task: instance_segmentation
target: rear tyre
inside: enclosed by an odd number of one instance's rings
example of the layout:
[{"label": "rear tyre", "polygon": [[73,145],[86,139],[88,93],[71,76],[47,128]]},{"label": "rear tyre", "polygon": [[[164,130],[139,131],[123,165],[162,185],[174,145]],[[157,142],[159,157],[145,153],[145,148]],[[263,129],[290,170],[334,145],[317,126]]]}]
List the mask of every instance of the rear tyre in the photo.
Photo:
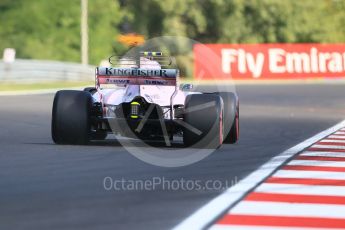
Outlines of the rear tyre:
[{"label": "rear tyre", "polygon": [[230,92],[219,92],[218,95],[222,97],[224,104],[224,143],[228,143],[232,144],[237,142],[239,138],[239,104],[237,96],[234,93]]},{"label": "rear tyre", "polygon": [[52,138],[55,143],[60,144],[87,144],[90,140],[91,136],[90,117],[90,113],[92,105],[92,97],[90,93],[82,91],[68,90],[61,90],[56,93],[53,104],[52,116],[51,131]]},{"label": "rear tyre", "polygon": [[200,148],[219,148],[223,141],[223,103],[221,97],[217,95],[213,94],[194,94],[186,96],[185,105],[184,121],[183,132],[183,140],[185,145]]}]

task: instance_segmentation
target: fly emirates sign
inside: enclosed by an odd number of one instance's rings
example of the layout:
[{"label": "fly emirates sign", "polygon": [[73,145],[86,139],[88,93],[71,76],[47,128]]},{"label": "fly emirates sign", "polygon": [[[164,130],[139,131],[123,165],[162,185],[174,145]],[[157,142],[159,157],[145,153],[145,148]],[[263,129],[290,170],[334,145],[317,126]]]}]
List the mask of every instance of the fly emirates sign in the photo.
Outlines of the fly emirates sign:
[{"label": "fly emirates sign", "polygon": [[210,44],[206,45],[199,44],[194,46],[194,55],[195,59],[194,74],[196,79],[203,80],[210,80],[215,79],[219,80],[234,79],[266,79],[301,79],[324,78],[334,78],[345,77],[345,44],[326,45],[316,44],[267,44],[245,45]]}]

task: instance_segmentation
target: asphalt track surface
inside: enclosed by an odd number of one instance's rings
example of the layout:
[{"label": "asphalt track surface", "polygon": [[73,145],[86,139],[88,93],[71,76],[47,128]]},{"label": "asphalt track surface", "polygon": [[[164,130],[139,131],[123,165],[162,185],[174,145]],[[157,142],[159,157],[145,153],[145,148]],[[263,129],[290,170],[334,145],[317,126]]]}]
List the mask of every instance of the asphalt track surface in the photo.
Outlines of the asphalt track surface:
[{"label": "asphalt track surface", "polygon": [[241,137],[237,145],[225,145],[205,159],[192,165],[178,168],[166,168],[149,165],[135,158],[115,141],[97,142],[90,146],[60,146],[53,144],[50,135],[50,124],[53,95],[9,96],[0,96],[0,229],[154,229],[170,229],[179,223],[210,200],[222,192],[220,189],[168,190],[161,187],[149,191],[141,190],[130,191],[126,190],[105,190],[103,184],[104,178],[132,180],[151,180],[158,177],[167,180],[199,180],[202,184],[209,180],[215,180],[230,184],[244,177],[274,156],[288,148],[329,127],[344,119],[345,115],[345,85],[325,84],[327,85],[242,85],[237,87],[241,105],[240,112]]}]

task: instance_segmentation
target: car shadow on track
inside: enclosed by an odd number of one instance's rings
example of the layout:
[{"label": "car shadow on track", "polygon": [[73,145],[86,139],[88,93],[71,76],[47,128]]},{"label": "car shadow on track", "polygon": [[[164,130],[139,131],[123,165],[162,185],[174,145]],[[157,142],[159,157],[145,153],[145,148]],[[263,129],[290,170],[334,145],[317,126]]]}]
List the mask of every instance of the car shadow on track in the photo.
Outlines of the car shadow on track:
[{"label": "car shadow on track", "polygon": [[119,141],[114,139],[109,139],[105,140],[94,140],[89,143],[86,145],[58,145],[52,142],[51,143],[47,142],[28,142],[23,144],[32,145],[46,145],[53,146],[51,145],[62,146],[80,146],[80,147],[84,146],[88,146],[109,147],[127,147],[125,146],[131,147],[135,146],[136,147],[145,147],[164,148],[168,149],[177,148],[185,148],[185,146],[180,142],[171,142],[171,146],[166,146],[166,143],[163,141],[150,141],[130,140],[123,140]]},{"label": "car shadow on track", "polygon": [[164,148],[168,148],[166,149],[173,148],[185,148],[184,144],[181,142],[171,142],[171,146],[167,146],[165,142],[163,141],[152,140],[148,141],[147,141],[127,139],[125,140],[120,140],[122,141],[114,140],[94,141],[90,142],[89,145],[94,146],[111,146],[122,147],[120,146],[129,147],[147,147]]}]

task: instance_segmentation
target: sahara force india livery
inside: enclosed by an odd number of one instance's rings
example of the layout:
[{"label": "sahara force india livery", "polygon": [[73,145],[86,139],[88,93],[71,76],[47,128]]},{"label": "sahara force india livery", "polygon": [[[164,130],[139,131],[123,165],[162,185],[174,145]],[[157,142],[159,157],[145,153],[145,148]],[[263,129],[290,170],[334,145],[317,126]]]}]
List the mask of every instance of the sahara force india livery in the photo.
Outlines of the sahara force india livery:
[{"label": "sahara force india livery", "polygon": [[[170,146],[175,137],[182,135],[184,145],[189,146],[207,148],[217,148],[223,143],[234,143],[238,140],[239,132],[239,104],[237,95],[231,92],[219,92],[213,93],[191,92],[192,84],[178,84],[179,76],[179,69],[162,68],[163,65],[158,61],[165,57],[159,52],[142,52],[138,58],[120,58],[117,67],[97,67],[95,77],[95,87],[86,88],[82,91],[68,90],[61,90],[56,93],[53,104],[52,117],[52,137],[54,142],[58,144],[86,144],[93,140],[104,140],[110,132],[121,136],[143,140],[156,140],[165,141],[166,145]],[[158,56],[158,60],[154,59]]]}]

